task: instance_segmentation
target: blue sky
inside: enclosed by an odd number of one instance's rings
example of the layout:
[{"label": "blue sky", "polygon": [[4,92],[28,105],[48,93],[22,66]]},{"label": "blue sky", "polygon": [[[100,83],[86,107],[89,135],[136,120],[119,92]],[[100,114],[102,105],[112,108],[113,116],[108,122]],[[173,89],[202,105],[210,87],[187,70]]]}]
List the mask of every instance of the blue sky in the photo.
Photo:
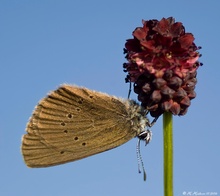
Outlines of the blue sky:
[{"label": "blue sky", "polygon": [[[137,26],[141,26],[141,20],[157,19],[172,16],[178,21],[183,22],[187,32],[192,32],[196,38],[195,43],[203,48],[200,52],[204,55],[200,60],[204,65],[198,69],[198,83],[196,87],[197,97],[193,101],[187,115],[180,117],[174,117],[174,192],[176,196],[180,196],[190,192],[205,193],[212,192],[220,195],[219,181],[220,177],[220,158],[219,154],[220,144],[219,104],[220,96],[218,89],[220,68],[219,63],[220,29],[219,25],[220,15],[220,4],[218,0],[182,1],[169,0],[165,1],[156,1],[140,0],[134,1],[114,0],[108,1],[96,0],[90,1],[76,0],[72,1],[68,0],[61,1],[55,0],[40,1],[22,0],[0,0],[0,85],[1,90],[0,105],[1,109],[0,126],[0,152],[1,156],[0,167],[1,172],[0,183],[0,195],[9,196],[36,196],[40,195],[51,196],[76,196],[149,195],[163,195],[163,162],[162,119],[161,117],[153,128],[153,139],[147,147],[142,145],[141,150],[148,176],[147,182],[143,182],[143,176],[137,173],[136,138],[122,146],[107,152],[78,161],[54,167],[43,169],[28,169],[24,163],[20,152],[21,138],[25,131],[25,127],[34,107],[40,99],[63,83],[75,84],[121,97],[127,97],[128,84],[124,83],[125,74],[121,65],[125,62],[123,51],[125,40],[132,37],[132,32]],[[134,92],[131,97],[136,100]]]}]

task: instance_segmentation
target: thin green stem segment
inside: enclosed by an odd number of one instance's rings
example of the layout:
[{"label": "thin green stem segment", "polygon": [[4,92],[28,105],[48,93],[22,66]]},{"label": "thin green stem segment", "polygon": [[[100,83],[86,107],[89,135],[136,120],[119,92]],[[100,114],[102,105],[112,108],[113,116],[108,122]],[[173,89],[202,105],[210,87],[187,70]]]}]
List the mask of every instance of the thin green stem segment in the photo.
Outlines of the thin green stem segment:
[{"label": "thin green stem segment", "polygon": [[164,196],[173,196],[173,138],[172,113],[168,112],[165,112],[163,115],[163,127],[164,149]]}]

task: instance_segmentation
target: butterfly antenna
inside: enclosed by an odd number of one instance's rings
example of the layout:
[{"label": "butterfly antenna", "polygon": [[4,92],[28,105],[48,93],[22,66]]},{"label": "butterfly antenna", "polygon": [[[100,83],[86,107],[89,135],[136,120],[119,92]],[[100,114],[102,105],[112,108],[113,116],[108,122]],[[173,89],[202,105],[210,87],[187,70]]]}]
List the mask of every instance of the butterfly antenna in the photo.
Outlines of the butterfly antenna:
[{"label": "butterfly antenna", "polygon": [[129,87],[128,96],[128,100],[130,98],[131,90],[131,81],[129,81]]},{"label": "butterfly antenna", "polygon": [[147,177],[146,172],[144,166],[144,165],[140,151],[140,143],[141,139],[138,139],[137,146],[136,147],[137,153],[138,167],[138,172],[141,173],[140,165],[142,167],[144,180],[145,182]]}]

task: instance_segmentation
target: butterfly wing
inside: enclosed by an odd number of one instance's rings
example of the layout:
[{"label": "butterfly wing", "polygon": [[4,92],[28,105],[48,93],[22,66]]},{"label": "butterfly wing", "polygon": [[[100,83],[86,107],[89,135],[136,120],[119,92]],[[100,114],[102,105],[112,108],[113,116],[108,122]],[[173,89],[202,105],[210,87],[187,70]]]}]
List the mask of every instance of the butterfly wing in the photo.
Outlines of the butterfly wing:
[{"label": "butterfly wing", "polygon": [[36,107],[26,127],[27,134],[23,136],[22,143],[22,153],[26,164],[30,167],[46,167],[61,164],[68,162],[77,160],[114,148],[126,142],[136,136],[136,132],[131,128],[131,120],[128,113],[129,100],[123,101],[118,98],[102,93],[89,90],[89,89],[68,85],[64,85],[49,94],[46,98],[42,99]]}]

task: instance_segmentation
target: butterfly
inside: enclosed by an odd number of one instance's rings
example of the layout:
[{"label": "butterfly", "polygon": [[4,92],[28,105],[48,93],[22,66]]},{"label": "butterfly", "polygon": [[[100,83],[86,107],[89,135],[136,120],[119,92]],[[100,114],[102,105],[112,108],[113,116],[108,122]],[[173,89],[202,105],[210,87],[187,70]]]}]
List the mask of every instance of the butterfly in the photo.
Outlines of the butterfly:
[{"label": "butterfly", "polygon": [[149,120],[146,116],[147,111],[133,100],[125,99],[120,98],[103,93],[95,91],[82,87],[64,84],[56,90],[49,93],[46,97],[41,100],[35,108],[26,128],[26,133],[22,138],[22,144],[21,148],[25,163],[29,167],[34,168],[54,166],[77,160],[109,150],[119,146],[127,142],[136,136],[147,143],[151,140],[151,131],[145,128],[150,126]]}]

